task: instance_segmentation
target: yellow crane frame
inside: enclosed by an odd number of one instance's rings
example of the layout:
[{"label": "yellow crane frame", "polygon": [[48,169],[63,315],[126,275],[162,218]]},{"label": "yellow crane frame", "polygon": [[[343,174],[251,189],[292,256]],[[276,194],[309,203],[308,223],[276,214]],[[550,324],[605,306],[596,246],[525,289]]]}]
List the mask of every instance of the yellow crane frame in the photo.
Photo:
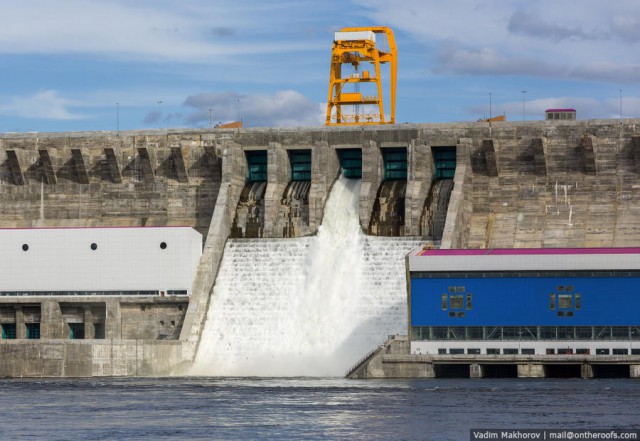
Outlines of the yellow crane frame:
[{"label": "yellow crane frame", "polygon": [[[383,51],[376,47],[375,42],[367,39],[334,40],[332,50],[329,87],[326,120],[326,125],[337,125],[341,126],[352,125],[395,123],[396,84],[397,74],[397,50],[393,33],[391,28],[379,26],[377,27],[354,27],[344,28],[339,32],[363,32],[370,31],[376,34],[385,34],[389,45],[388,51]],[[382,84],[380,72],[380,64],[390,63],[390,97],[391,103],[389,111],[390,121],[385,121]],[[342,64],[352,64],[357,70],[362,62],[372,63],[375,70],[375,76],[371,76],[366,70],[361,74],[346,78],[341,78]],[[358,90],[359,83],[375,83],[377,90],[377,96],[363,96],[358,92],[343,92],[343,87],[347,84],[354,84]],[[366,114],[362,115],[357,112],[351,116],[342,112],[342,105],[358,106],[363,105],[377,105],[379,113]],[[335,113],[332,119],[332,112],[335,107]]]}]

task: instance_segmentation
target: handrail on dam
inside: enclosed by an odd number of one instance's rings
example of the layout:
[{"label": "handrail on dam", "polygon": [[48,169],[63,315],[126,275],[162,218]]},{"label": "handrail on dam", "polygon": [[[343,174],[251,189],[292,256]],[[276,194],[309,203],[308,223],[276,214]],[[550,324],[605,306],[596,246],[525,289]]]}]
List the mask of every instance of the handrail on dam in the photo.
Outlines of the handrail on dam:
[{"label": "handrail on dam", "polygon": [[383,348],[385,347],[385,344],[381,344],[381,345],[371,350],[364,356],[360,359],[346,371],[344,378],[349,378],[359,367]]},{"label": "handrail on dam", "polygon": [[389,335],[386,341],[378,346],[369,351],[369,352],[360,359],[346,371],[344,378],[348,378],[359,368],[366,362],[370,359],[377,353],[384,348],[387,347],[390,341],[396,340],[396,335]]}]

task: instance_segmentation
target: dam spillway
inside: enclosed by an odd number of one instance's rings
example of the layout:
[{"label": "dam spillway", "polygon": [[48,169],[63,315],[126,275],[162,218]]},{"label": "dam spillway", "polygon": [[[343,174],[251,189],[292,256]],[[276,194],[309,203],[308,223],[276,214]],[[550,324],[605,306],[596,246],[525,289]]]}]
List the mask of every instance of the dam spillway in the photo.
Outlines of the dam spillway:
[{"label": "dam spillway", "polygon": [[358,216],[358,201],[360,181],[341,178],[334,185],[317,236],[292,239],[245,240],[239,239],[229,240],[222,260],[194,368],[194,373],[211,375],[292,376],[340,376],[365,352],[384,341],[389,334],[404,333],[407,325],[406,310],[406,282],[404,268],[404,255],[420,241],[413,238],[382,238],[366,236],[361,232]]}]

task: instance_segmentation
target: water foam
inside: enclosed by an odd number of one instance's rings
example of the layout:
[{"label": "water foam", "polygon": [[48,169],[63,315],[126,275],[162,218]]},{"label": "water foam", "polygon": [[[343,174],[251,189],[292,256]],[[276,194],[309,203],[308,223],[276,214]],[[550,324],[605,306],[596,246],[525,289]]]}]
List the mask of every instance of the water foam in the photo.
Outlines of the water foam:
[{"label": "water foam", "polygon": [[292,239],[236,239],[227,241],[194,367],[193,374],[240,376],[340,376],[359,358],[391,334],[407,333],[407,309],[404,255],[419,242],[415,239],[366,237],[361,231],[358,214],[359,180],[351,180],[341,177],[335,184],[325,207],[325,216],[316,236]]}]

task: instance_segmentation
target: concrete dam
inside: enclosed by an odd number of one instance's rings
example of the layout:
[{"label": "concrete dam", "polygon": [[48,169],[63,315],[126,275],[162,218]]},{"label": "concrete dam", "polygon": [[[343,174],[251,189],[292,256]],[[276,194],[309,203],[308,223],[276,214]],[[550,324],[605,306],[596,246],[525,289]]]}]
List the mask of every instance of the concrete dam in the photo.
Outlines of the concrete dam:
[{"label": "concrete dam", "polygon": [[[4,160],[0,165],[0,227],[21,238],[25,229],[95,231],[96,237],[115,233],[103,229],[152,229],[165,253],[174,253],[173,241],[164,240],[165,228],[191,227],[201,234],[202,246],[191,285],[164,289],[164,285],[140,290],[81,288],[67,273],[58,275],[70,288],[43,290],[30,287],[29,279],[45,274],[37,267],[25,268],[23,273],[11,275],[26,280],[20,289],[0,287],[0,323],[4,332],[0,348],[0,376],[63,376],[152,375],[186,372],[221,375],[249,374],[282,375],[339,375],[392,334],[407,334],[407,302],[404,256],[419,244],[435,248],[531,248],[640,246],[639,212],[640,120],[596,120],[507,123],[412,124],[358,128],[232,129],[0,135],[0,146]],[[150,270],[139,257],[127,262],[128,246],[144,246],[130,241],[122,243],[124,267],[113,279],[132,277]],[[41,238],[27,248],[5,247],[2,257],[7,262],[25,253],[38,253]],[[110,272],[110,267],[97,260],[89,272]]]}]

